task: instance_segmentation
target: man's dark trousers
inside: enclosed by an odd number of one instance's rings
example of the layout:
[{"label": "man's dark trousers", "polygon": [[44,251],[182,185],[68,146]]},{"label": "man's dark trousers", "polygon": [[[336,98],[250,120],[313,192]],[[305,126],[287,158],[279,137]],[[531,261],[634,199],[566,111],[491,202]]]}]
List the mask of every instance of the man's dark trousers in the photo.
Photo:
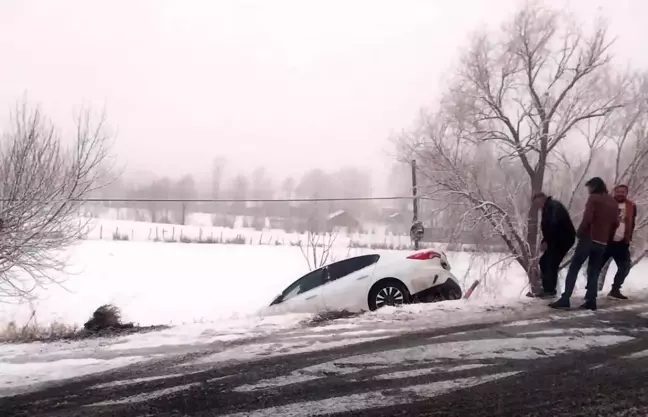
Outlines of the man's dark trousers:
[{"label": "man's dark trousers", "polygon": [[557,291],[558,275],[560,269],[560,265],[574,242],[573,239],[571,242],[563,243],[559,245],[548,245],[546,250],[540,258],[539,263],[541,273],[543,289],[545,293],[552,294],[556,294]]},{"label": "man's dark trousers", "polygon": [[574,255],[568,270],[565,283],[565,289],[562,298],[569,299],[572,295],[579,272],[583,264],[588,260],[587,273],[587,290],[585,299],[589,301],[595,301],[597,296],[597,289],[598,277],[602,267],[601,260],[602,262],[606,249],[606,245],[594,242],[588,238],[579,239],[574,252]]},{"label": "man's dark trousers", "polygon": [[614,260],[617,267],[617,271],[615,275],[612,290],[617,292],[621,288],[630,270],[631,260],[629,244],[622,242],[610,242],[607,246],[606,251],[601,262],[602,267],[611,258]]}]

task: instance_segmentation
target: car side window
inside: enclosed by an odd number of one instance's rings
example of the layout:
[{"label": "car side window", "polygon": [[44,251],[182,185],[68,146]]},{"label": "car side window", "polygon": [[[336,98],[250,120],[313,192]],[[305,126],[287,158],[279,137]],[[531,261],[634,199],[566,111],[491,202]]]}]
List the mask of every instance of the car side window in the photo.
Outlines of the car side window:
[{"label": "car side window", "polygon": [[329,273],[329,281],[333,281],[374,264],[379,260],[380,256],[378,255],[365,255],[348,259],[328,265]]},{"label": "car side window", "polygon": [[326,268],[321,268],[307,274],[294,283],[283,292],[282,302],[286,301],[300,294],[304,293],[313,289],[323,284],[326,272]]}]

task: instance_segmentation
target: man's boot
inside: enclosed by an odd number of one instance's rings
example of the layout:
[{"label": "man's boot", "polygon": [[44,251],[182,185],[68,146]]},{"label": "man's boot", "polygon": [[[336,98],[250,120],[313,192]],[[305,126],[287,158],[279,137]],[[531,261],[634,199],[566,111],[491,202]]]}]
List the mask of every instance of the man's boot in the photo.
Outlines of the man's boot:
[{"label": "man's boot", "polygon": [[597,304],[595,300],[586,300],[580,307],[580,309],[585,309],[595,311],[597,310]]},{"label": "man's boot", "polygon": [[614,289],[614,288],[609,292],[608,297],[609,297],[621,300],[626,300],[629,298],[627,297],[621,293],[619,289]]},{"label": "man's boot", "polygon": [[534,293],[530,291],[526,294],[527,297],[532,298],[548,299],[555,298],[558,292],[554,291],[550,291],[540,290],[538,292]]},{"label": "man's boot", "polygon": [[558,309],[570,309],[570,300],[566,298],[561,297],[561,298],[554,302],[549,304],[550,309],[551,308]]}]

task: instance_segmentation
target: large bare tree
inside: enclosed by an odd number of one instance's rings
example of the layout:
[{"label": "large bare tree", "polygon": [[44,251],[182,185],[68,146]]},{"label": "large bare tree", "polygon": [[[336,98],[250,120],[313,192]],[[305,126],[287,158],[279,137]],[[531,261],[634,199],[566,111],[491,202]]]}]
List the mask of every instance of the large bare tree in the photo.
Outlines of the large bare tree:
[{"label": "large bare tree", "polygon": [[87,229],[85,221],[80,220],[81,200],[108,180],[104,175],[109,156],[108,138],[103,117],[94,122],[90,111],[81,111],[76,121],[76,127],[72,138],[64,136],[46,119],[38,108],[31,108],[25,103],[17,107],[8,124],[2,127],[0,147],[0,216],[2,223],[0,234],[0,301],[21,297],[29,297],[35,289],[59,281],[55,274],[64,269],[67,260],[63,250],[80,240]]},{"label": "large bare tree", "polygon": [[[587,196],[583,186],[587,178],[596,175],[602,177],[610,184],[625,184],[630,187],[631,198],[639,205],[639,216],[631,249],[633,266],[643,259],[646,253],[648,217],[646,211],[648,200],[648,125],[648,76],[644,73],[622,75],[611,81],[611,88],[623,91],[622,107],[602,117],[588,121],[578,128],[584,138],[576,153],[572,146],[558,147],[553,160],[548,166],[548,170],[551,174],[545,182],[545,186],[556,194],[568,207],[576,223],[580,221]],[[610,263],[608,262],[601,272],[602,276],[606,275]],[[571,257],[567,257],[562,267],[567,266]]]},{"label": "large bare tree", "polygon": [[597,22],[588,34],[569,15],[532,3],[523,8],[497,33],[481,33],[476,35],[462,59],[458,73],[436,114],[426,117],[419,130],[404,136],[402,143],[409,157],[420,159],[421,172],[433,186],[430,193],[450,201],[486,222],[496,236],[501,238],[519,263],[527,272],[533,289],[538,289],[537,251],[538,233],[538,212],[530,206],[530,197],[543,189],[548,169],[557,157],[559,148],[569,142],[576,148],[588,139],[578,130],[582,125],[606,117],[623,106],[622,89],[613,88],[609,51],[610,43],[605,24]]}]

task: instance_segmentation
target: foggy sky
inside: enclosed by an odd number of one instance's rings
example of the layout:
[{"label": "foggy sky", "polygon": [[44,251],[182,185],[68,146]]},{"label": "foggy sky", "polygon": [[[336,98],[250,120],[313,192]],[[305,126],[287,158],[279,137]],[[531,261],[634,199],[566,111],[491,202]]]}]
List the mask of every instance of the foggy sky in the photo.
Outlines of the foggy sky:
[{"label": "foggy sky", "polygon": [[[56,123],[67,123],[81,104],[88,103],[99,110],[105,106],[110,125],[117,130],[115,151],[131,173],[151,170],[161,175],[208,174],[213,156],[226,156],[233,167],[251,170],[261,164],[276,176],[299,174],[313,166],[330,170],[349,163],[369,168],[378,177],[386,175],[391,148],[386,139],[390,133],[409,127],[422,107],[433,103],[442,85],[442,75],[447,74],[473,30],[499,23],[514,13],[518,0],[385,0],[261,0],[257,1],[69,0],[0,0],[0,120],[23,94],[41,106]],[[646,66],[646,53],[648,5],[645,0],[555,0],[545,4],[568,5],[585,19],[598,13],[609,17],[614,35],[620,35],[615,51],[620,59]]]}]

